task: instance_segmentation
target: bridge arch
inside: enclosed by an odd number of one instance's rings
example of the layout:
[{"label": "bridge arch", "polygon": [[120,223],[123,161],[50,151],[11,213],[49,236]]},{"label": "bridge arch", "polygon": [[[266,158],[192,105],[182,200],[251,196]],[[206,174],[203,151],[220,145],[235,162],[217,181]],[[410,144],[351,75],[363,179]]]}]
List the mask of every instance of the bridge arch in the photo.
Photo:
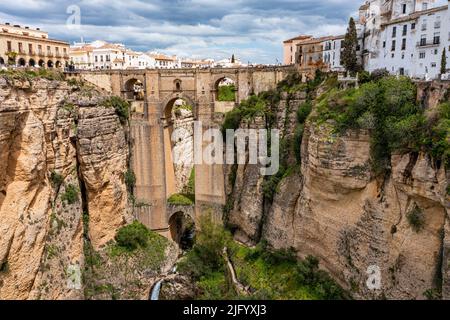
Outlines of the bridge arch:
[{"label": "bridge arch", "polygon": [[195,221],[194,210],[193,206],[169,206],[168,210],[169,212],[169,231],[171,239],[179,245],[181,249],[186,250],[191,248],[193,243],[193,239],[195,234]]}]

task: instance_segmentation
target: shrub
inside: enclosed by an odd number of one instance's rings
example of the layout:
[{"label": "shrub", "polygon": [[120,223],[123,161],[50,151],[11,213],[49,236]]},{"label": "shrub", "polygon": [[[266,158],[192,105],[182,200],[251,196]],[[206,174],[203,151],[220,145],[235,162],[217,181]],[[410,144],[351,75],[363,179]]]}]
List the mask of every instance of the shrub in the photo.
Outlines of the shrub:
[{"label": "shrub", "polygon": [[390,75],[389,71],[386,70],[388,69],[377,69],[373,71],[370,76],[372,78],[369,80],[373,81],[377,81],[381,80],[381,79],[389,76]]},{"label": "shrub", "polygon": [[128,251],[132,251],[142,247],[144,248],[147,247],[150,235],[150,231],[141,223],[136,221],[131,224],[123,227],[117,232],[115,238],[117,245],[128,250]]},{"label": "shrub", "polygon": [[132,170],[128,170],[124,175],[125,179],[125,183],[127,187],[128,192],[131,194],[133,193],[135,187],[136,181],[136,177],[133,171]]},{"label": "shrub", "polygon": [[65,192],[62,196],[61,198],[64,203],[64,201],[66,202],[70,205],[74,204],[79,201],[78,196],[79,191],[78,188],[71,184],[70,184],[66,186]]},{"label": "shrub", "polygon": [[236,130],[239,128],[242,117],[240,108],[236,108],[226,114],[225,117],[222,127],[222,131],[225,133],[227,129]]},{"label": "shrub", "polygon": [[220,225],[215,223],[212,219],[210,215],[205,215],[200,218],[199,227],[199,231],[196,237],[196,242],[193,248],[179,264],[179,270],[181,273],[190,275],[196,280],[198,280],[205,276],[218,272],[224,272],[224,260],[222,256],[223,248],[232,245],[232,235]]},{"label": "shrub", "polygon": [[305,122],[312,110],[312,103],[308,101],[299,106],[297,113],[297,119],[298,123],[302,124],[305,123]]},{"label": "shrub", "polygon": [[218,101],[222,101],[231,102],[235,101],[235,85],[226,85],[222,86],[219,86],[218,89]]},{"label": "shrub", "polygon": [[121,98],[116,96],[113,96],[109,98],[105,100],[104,100],[102,105],[106,107],[113,107],[122,124],[125,124],[129,118],[129,110],[130,106],[128,102],[125,100]]},{"label": "shrub", "polygon": [[60,174],[54,171],[52,171],[50,177],[51,183],[54,189],[59,189],[63,182],[64,181],[64,177]]},{"label": "shrub", "polygon": [[193,195],[185,194],[174,194],[168,199],[168,203],[173,205],[186,206],[191,206],[195,204],[195,198],[193,198]]},{"label": "shrub", "polygon": [[425,223],[425,216],[423,212],[420,208],[416,206],[408,215],[407,218],[408,222],[415,232],[419,232],[424,229]]}]

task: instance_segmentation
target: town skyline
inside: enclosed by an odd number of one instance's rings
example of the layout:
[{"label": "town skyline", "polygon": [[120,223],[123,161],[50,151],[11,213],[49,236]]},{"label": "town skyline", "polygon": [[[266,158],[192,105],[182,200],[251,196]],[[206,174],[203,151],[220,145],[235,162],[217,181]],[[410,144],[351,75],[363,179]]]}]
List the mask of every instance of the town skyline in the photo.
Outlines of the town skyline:
[{"label": "town skyline", "polygon": [[[67,41],[73,44],[82,38],[86,41],[102,40],[114,43],[122,43],[134,50],[143,52],[158,51],[183,57],[220,59],[229,58],[233,53],[244,62],[268,64],[274,64],[283,60],[283,53],[280,44],[283,40],[301,33],[316,36],[345,33],[350,16],[356,16],[361,0],[344,1],[340,0],[326,1],[269,1],[235,0],[222,3],[206,0],[176,1],[146,1],[134,0],[125,2],[116,0],[106,2],[102,0],[90,1],[62,1],[56,6],[49,0],[28,0],[15,4],[3,4],[0,14],[0,21],[40,28],[48,31],[51,37]],[[75,27],[65,24],[73,12],[74,5],[80,9],[80,25]]]}]

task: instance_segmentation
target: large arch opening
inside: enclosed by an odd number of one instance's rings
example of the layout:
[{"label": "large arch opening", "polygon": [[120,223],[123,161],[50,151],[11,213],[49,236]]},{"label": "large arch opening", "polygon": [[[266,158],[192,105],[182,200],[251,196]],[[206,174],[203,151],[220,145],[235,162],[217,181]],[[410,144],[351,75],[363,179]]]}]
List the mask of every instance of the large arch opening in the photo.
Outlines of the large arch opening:
[{"label": "large arch opening", "polygon": [[195,233],[195,224],[192,218],[187,214],[181,211],[179,211],[172,215],[169,220],[169,227],[170,233],[172,240],[176,242],[183,251],[191,249],[194,243]]},{"label": "large arch opening", "polygon": [[45,61],[41,59],[40,61],[39,59],[38,65],[39,67],[44,68],[45,66]]},{"label": "large arch opening", "polygon": [[49,68],[53,68],[54,66],[52,59],[51,61],[50,59],[47,63],[47,67]]},{"label": "large arch opening", "polygon": [[215,85],[216,99],[214,100],[221,102],[235,102],[236,98],[236,85],[234,80],[228,77],[224,77],[216,81]]},{"label": "large arch opening", "polygon": [[[194,194],[194,184],[193,180],[195,175],[194,170],[194,159],[193,155],[194,151],[194,112],[192,102],[187,99],[179,98],[174,98],[169,101],[164,109],[162,122],[164,131],[164,136],[166,184],[167,195],[170,203],[173,198],[172,204],[181,204],[185,205],[195,201]],[[177,194],[180,197],[172,197]],[[176,202],[181,200],[181,203]]]},{"label": "large arch opening", "polygon": [[125,84],[124,88],[125,92],[124,93],[127,100],[132,100],[143,101],[145,96],[145,90],[144,85],[140,80],[136,79],[129,79]]},{"label": "large arch opening", "polygon": [[62,66],[62,64],[59,60],[55,62],[57,63],[55,64],[56,68],[61,68]]},{"label": "large arch opening", "polygon": [[35,67],[36,63],[34,59],[30,59],[29,62],[29,66],[31,67]]},{"label": "large arch opening", "polygon": [[18,66],[20,67],[24,67],[26,66],[26,62],[24,58],[20,58],[18,61]]}]

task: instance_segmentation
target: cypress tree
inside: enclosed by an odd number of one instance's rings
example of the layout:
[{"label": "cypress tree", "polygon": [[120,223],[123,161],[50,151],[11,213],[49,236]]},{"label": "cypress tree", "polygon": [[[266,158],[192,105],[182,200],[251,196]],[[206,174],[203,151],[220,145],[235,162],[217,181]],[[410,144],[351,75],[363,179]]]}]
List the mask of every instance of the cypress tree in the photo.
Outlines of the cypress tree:
[{"label": "cypress tree", "polygon": [[442,53],[441,64],[441,74],[445,74],[447,69],[446,54],[446,49],[444,48]]},{"label": "cypress tree", "polygon": [[356,25],[354,19],[350,17],[349,25],[345,37],[343,45],[342,60],[342,64],[348,72],[352,73],[356,73],[358,71],[358,67],[356,50],[358,42],[357,36]]}]

